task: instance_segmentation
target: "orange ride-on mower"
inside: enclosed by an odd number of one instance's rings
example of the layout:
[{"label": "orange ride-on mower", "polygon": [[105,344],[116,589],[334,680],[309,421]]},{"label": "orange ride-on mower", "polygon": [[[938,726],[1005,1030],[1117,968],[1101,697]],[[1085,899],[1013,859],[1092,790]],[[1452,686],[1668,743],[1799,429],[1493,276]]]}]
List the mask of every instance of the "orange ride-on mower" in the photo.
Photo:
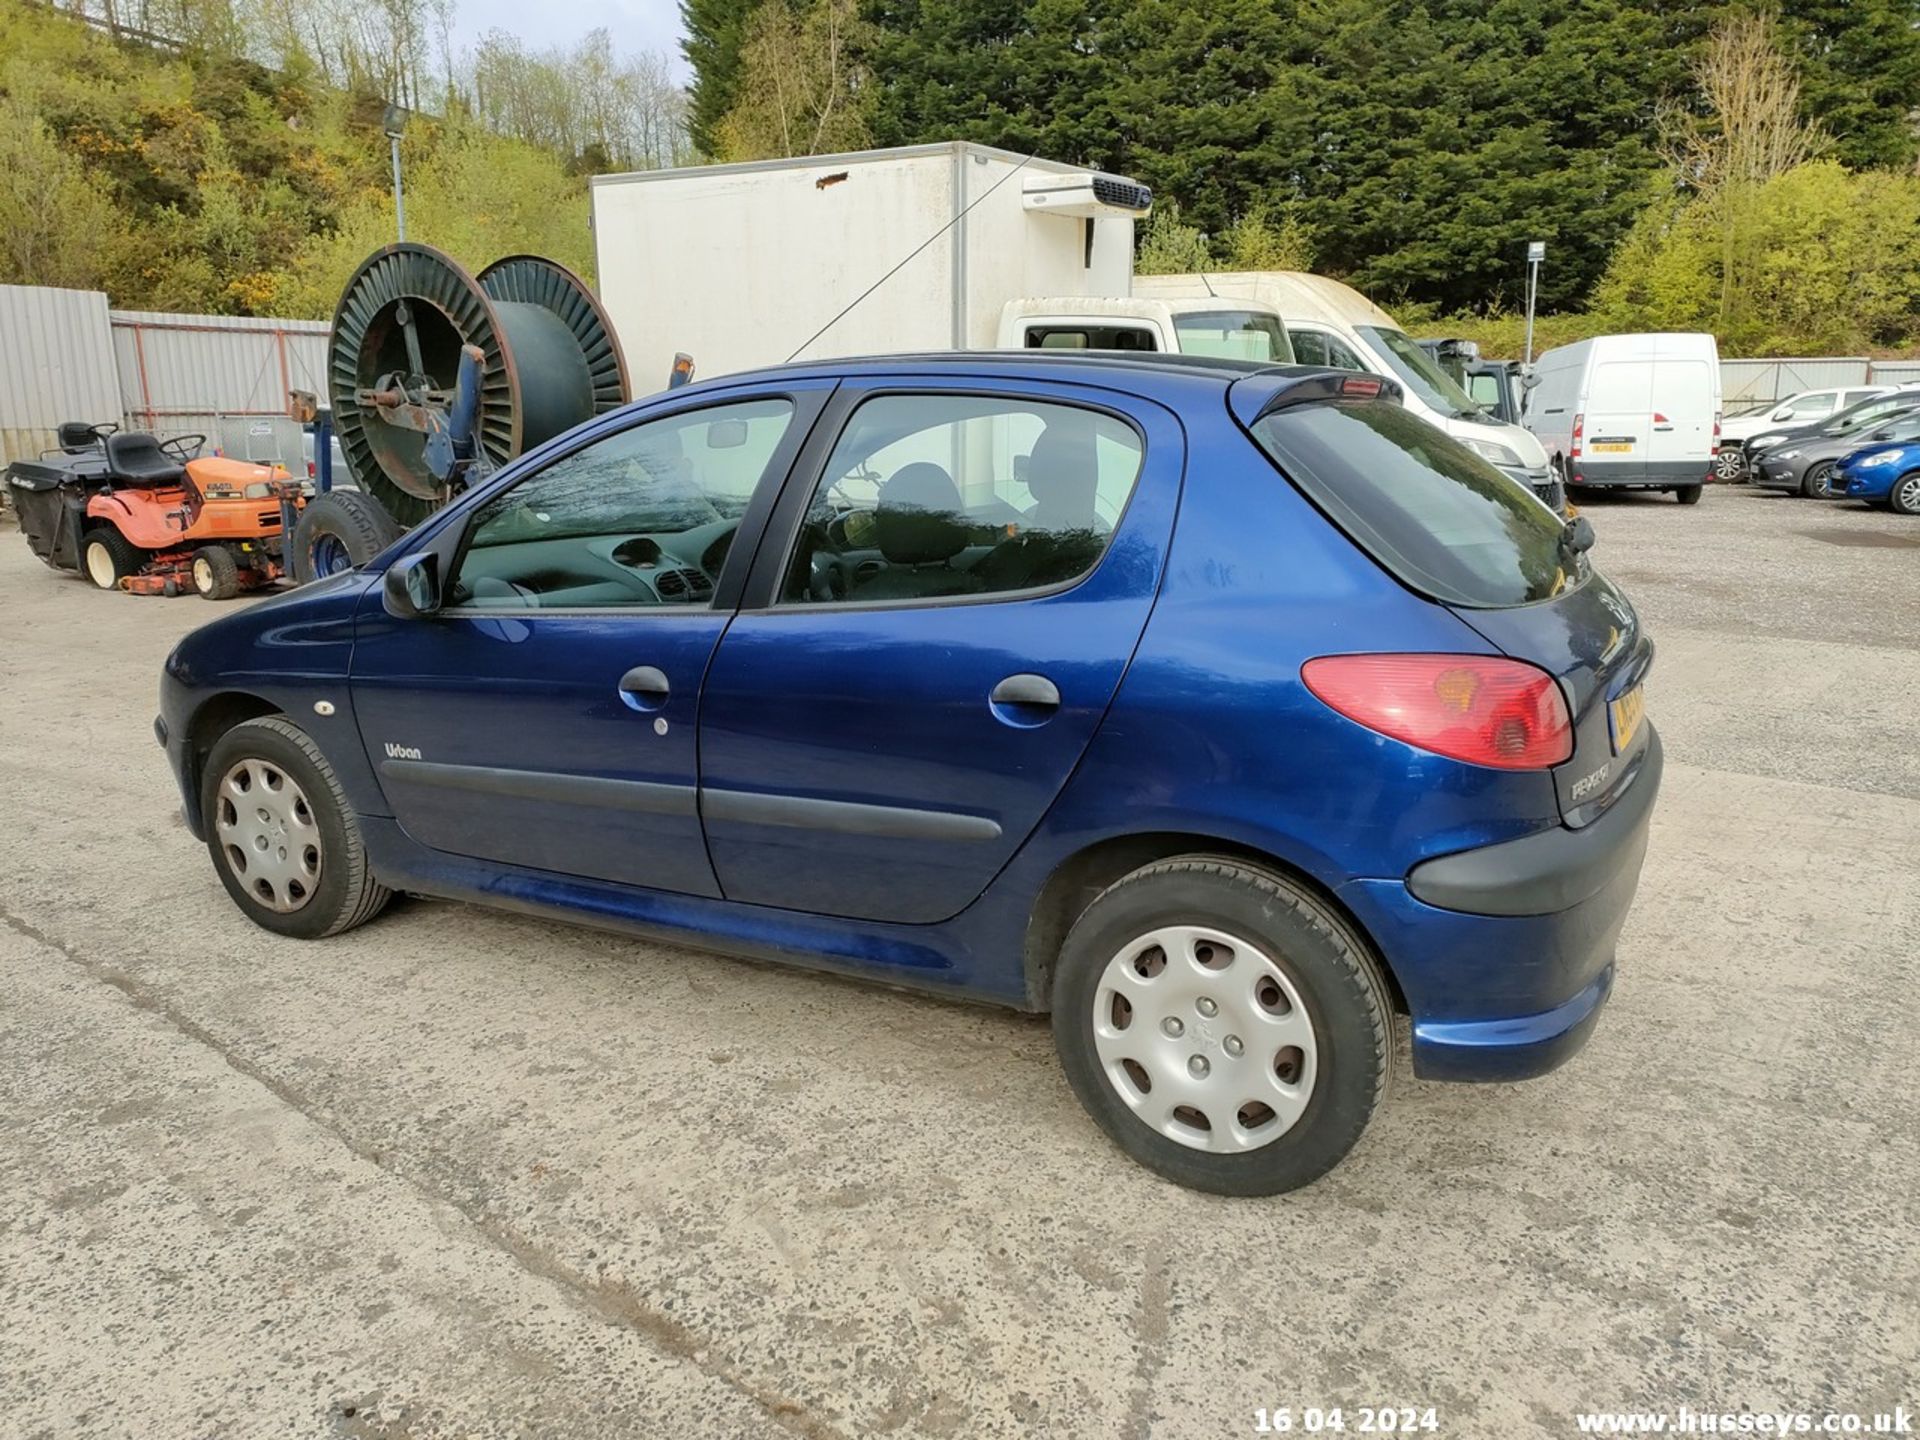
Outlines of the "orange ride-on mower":
[{"label": "orange ride-on mower", "polygon": [[222,599],[276,581],[283,573],[283,538],[287,524],[305,504],[302,485],[280,467],[198,454],[205,436],[179,436],[160,443],[150,434],[75,423],[60,427],[61,448],[34,461],[16,460],[7,470],[8,491],[32,551],[54,568],[80,571],[101,588],[171,596],[191,590],[209,599]]}]

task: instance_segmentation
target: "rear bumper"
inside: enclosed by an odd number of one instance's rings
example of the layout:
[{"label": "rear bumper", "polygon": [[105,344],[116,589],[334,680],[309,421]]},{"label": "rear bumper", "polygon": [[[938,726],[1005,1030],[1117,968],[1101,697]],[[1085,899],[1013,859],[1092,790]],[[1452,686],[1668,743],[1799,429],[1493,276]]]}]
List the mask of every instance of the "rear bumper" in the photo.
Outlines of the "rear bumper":
[{"label": "rear bumper", "polygon": [[1572,463],[1570,479],[1573,484],[1597,488],[1669,490],[1685,486],[1703,485],[1712,477],[1712,458],[1671,462],[1635,460],[1606,461],[1584,456]]},{"label": "rear bumper", "polygon": [[1405,882],[1357,880],[1340,891],[1379,945],[1412,1010],[1414,1071],[1424,1079],[1507,1082],[1544,1074],[1568,1060],[1586,1041],[1612,988],[1615,944],[1636,891],[1664,762],[1659,736],[1650,730],[1645,758],[1627,792],[1597,820],[1580,830],[1563,829],[1435,859],[1414,868]]}]

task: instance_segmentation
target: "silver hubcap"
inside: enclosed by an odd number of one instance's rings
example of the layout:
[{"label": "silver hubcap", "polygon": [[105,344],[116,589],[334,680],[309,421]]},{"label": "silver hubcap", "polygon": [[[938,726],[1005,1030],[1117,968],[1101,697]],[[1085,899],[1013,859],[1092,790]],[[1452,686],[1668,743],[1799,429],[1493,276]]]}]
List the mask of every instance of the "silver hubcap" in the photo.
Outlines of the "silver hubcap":
[{"label": "silver hubcap", "polygon": [[1810,480],[1810,487],[1816,497],[1824,497],[1830,493],[1832,477],[1831,467],[1825,466],[1815,468]]},{"label": "silver hubcap", "polygon": [[297,911],[312,899],[320,876],[322,861],[321,835],[305,793],[286,773],[268,761],[250,758],[232,765],[219,784],[215,827],[224,857],[235,877],[258,903],[282,914]]},{"label": "silver hubcap", "polygon": [[1094,1044],[1108,1082],[1141,1120],[1166,1137],[1196,1149],[1223,1153],[1246,1152],[1274,1142],[1297,1122],[1311,1097],[1316,1075],[1317,1046],[1312,1022],[1294,985],[1266,953],[1251,942],[1208,927],[1172,925],[1130,941],[1104,968],[1094,1001]]},{"label": "silver hubcap", "polygon": [[1896,498],[1901,508],[1910,512],[1920,510],[1920,477],[1914,477],[1903,481],[1896,491]]},{"label": "silver hubcap", "polygon": [[114,562],[105,545],[94,541],[87,546],[86,560],[89,577],[100,588],[116,588],[117,582],[114,572]]},{"label": "silver hubcap", "polygon": [[1719,478],[1726,481],[1738,479],[1741,467],[1738,457],[1731,452],[1722,451],[1716,456],[1715,467]]}]

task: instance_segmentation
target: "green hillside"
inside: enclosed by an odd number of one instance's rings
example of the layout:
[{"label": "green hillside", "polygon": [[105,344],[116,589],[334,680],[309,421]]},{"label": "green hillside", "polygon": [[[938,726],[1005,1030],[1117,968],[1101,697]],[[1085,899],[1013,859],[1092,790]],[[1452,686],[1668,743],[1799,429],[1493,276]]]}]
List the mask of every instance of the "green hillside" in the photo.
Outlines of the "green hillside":
[{"label": "green hillside", "polygon": [[[199,47],[174,52],[112,38],[72,18],[20,0],[0,0],[0,282],[104,289],[116,307],[298,317],[328,317],[353,265],[395,233],[381,95],[332,88],[311,62],[277,68]],[[592,260],[584,177],[551,150],[494,134],[455,103],[442,120],[416,116],[403,141],[409,237],[439,246],[473,268],[511,252],[542,252],[586,273]]]}]

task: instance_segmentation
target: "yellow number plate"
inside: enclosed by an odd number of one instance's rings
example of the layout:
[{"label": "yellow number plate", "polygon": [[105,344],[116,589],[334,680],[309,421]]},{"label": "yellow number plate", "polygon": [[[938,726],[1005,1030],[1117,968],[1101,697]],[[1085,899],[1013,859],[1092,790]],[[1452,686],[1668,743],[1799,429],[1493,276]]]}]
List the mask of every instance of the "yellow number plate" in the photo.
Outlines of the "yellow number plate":
[{"label": "yellow number plate", "polygon": [[1591,445],[1591,451],[1598,453],[1623,453],[1632,451],[1633,447],[1631,442],[1622,443],[1616,442],[1597,442]]},{"label": "yellow number plate", "polygon": [[1636,686],[1609,704],[1614,752],[1619,753],[1626,751],[1635,736],[1644,716],[1644,686]]}]

